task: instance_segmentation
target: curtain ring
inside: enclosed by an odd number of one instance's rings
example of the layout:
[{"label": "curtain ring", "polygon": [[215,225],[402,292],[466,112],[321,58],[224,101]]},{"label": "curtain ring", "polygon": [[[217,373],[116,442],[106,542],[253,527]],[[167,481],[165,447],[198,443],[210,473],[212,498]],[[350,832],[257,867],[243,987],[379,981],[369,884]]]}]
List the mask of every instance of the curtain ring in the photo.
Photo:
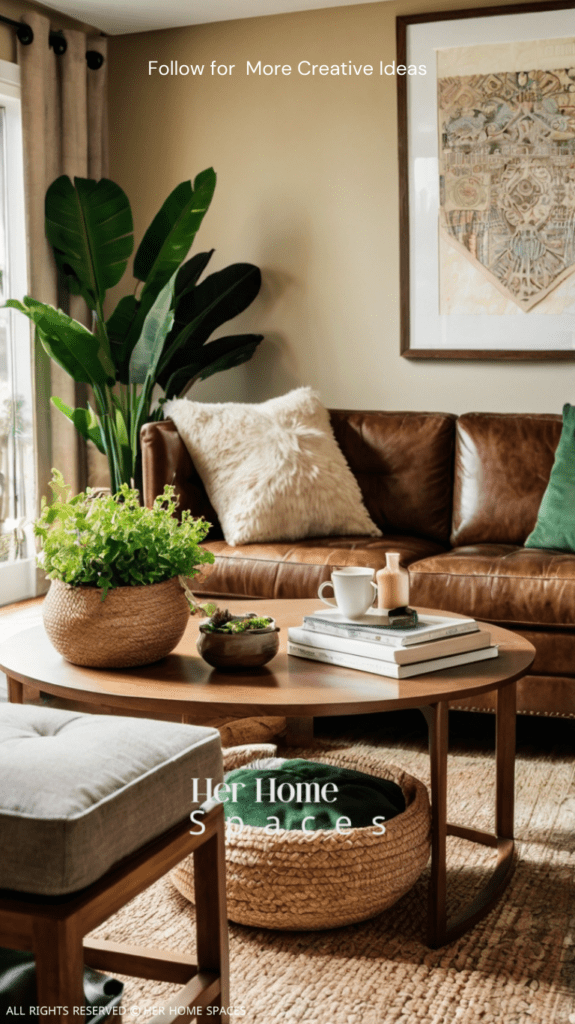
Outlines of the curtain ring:
[{"label": "curtain ring", "polygon": [[86,53],[86,60],[88,67],[92,70],[97,70],[101,68],[104,62],[104,56],[100,52],[93,50],[87,50]]},{"label": "curtain ring", "polygon": [[22,45],[29,45],[33,42],[34,36],[32,28],[27,23],[23,23],[18,26],[16,33],[17,37]]},{"label": "curtain ring", "polygon": [[49,46],[53,49],[55,54],[59,56],[64,54],[67,50],[67,42],[62,32],[50,32],[49,39]]}]

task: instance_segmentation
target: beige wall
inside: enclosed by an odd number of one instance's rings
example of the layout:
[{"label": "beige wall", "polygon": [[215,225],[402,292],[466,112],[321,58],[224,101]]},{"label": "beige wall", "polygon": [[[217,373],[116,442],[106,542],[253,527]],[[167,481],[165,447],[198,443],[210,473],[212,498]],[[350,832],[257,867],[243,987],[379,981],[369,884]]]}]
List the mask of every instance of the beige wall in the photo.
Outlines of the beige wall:
[{"label": "beige wall", "polygon": [[[296,65],[303,58],[317,63],[386,63],[395,57],[395,15],[465,6],[460,1],[442,4],[436,0],[398,1],[220,23],[111,39],[110,65],[111,176],[125,188],[132,201],[139,238],[171,187],[212,164],[219,175],[215,197],[195,246],[216,248],[213,270],[237,260],[250,260],[263,268],[263,293],[237,323],[237,329],[262,331],[267,336],[252,362],[197,386],[192,394],[205,400],[262,400],[305,382],[318,387],[327,406],[366,408],[464,410],[560,411],[563,401],[575,398],[575,365],[534,363],[410,361],[399,356],[398,191],[395,78],[245,77],[245,60]],[[236,64],[234,78],[192,78],[147,76],[147,61]]]},{"label": "beige wall", "polygon": [[[53,30],[68,28],[77,28],[87,31],[97,31],[88,25],[54,11],[44,5],[18,0],[0,0],[0,14],[18,21],[24,19],[27,11],[36,11],[51,16]],[[0,59],[16,62],[16,39],[14,30],[8,26],[0,24]]]}]

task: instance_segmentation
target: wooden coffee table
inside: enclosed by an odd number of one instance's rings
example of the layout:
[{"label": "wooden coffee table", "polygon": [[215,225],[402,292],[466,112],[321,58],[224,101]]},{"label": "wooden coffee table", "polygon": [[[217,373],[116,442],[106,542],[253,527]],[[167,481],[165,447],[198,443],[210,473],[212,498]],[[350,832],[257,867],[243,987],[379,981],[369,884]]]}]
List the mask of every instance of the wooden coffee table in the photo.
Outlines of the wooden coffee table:
[{"label": "wooden coffee table", "polygon": [[[510,879],[514,862],[514,791],[516,680],[523,676],[535,658],[534,646],[512,632],[493,626],[486,627],[499,647],[499,658],[399,681],[286,655],[287,626],[301,624],[303,615],[319,608],[317,600],[280,600],[261,603],[265,613],[273,616],[280,627],[280,652],[269,665],[250,674],[222,673],[212,669],[197,655],[198,620],[192,618],[183,640],[170,656],[148,667],[121,670],[87,669],[69,664],[53,649],[41,625],[25,631],[0,645],[0,666],[8,677],[9,699],[17,704],[23,701],[23,684],[40,687],[42,691],[94,706],[157,714],[176,714],[185,722],[199,723],[216,715],[238,716],[285,715],[288,719],[288,745],[305,747],[313,740],[313,716],[339,716],[420,707],[428,722],[431,769],[432,851],[428,922],[428,944],[436,949],[467,931],[491,909]],[[446,822],[447,782],[448,702],[494,690],[497,694],[495,829],[493,833]],[[496,868],[473,902],[448,922],[446,908],[446,838],[448,834],[497,849]],[[259,603],[246,600],[225,603],[232,610],[248,610]]]}]

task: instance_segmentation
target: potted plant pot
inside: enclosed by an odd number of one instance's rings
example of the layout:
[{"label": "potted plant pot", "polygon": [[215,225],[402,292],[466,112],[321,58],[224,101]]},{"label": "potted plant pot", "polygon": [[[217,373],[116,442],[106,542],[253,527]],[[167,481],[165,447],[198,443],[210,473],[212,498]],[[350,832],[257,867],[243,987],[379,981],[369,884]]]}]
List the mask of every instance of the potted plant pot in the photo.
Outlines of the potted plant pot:
[{"label": "potted plant pot", "polygon": [[142,586],[122,586],[112,589],[103,602],[101,589],[89,586],[72,586],[56,579],[52,581],[43,606],[44,626],[52,644],[60,654],[73,664],[92,667],[113,668],[132,667],[152,663],[169,654],[182,638],[190,616],[190,609],[184,592],[177,577],[163,582]]},{"label": "potted plant pot", "polygon": [[211,525],[184,510],[179,521],[174,515],[177,505],[173,486],[166,486],[162,495],[156,498],[151,508],[140,506],[138,492],[123,484],[116,494],[95,494],[92,489],[70,498],[70,489],[56,470],[51,485],[55,499],[50,505],[43,498],[41,514],[34,527],[42,542],[39,561],[52,583],[43,607],[44,627],[55,649],[73,664],[98,668],[122,668],[149,664],[167,655],[182,639],[190,614],[185,578],[194,577],[200,564],[213,562],[213,555],[199,545]]}]

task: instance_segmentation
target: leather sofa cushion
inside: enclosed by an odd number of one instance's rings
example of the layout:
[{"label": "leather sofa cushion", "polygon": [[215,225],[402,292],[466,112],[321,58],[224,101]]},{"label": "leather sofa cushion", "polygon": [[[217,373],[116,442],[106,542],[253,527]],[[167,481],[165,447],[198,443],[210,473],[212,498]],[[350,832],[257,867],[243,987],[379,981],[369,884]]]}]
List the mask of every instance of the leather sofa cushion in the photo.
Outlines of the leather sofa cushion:
[{"label": "leather sofa cushion", "polygon": [[528,535],[534,528],[542,498],[548,483],[562,426],[561,415],[470,413],[458,418],[456,429],[454,495],[451,547],[485,543],[523,545]]},{"label": "leather sofa cushion", "polygon": [[403,534],[428,538],[447,547],[451,528],[453,459],[456,417],[451,414],[408,412],[357,412],[345,410],[331,410],[331,423],[337,441],[360,486],[365,504],[371,517],[385,534]]},{"label": "leather sofa cushion", "polygon": [[[425,537],[448,548],[451,525],[453,458],[456,418],[451,414],[407,412],[359,412],[332,409],[330,417],[335,437],[360,487],[365,504],[372,519],[384,533]],[[173,484],[180,502],[180,510],[188,509],[196,516],[204,516],[212,525],[209,540],[221,539],[223,535],[215,512],[209,501],[201,480],[173,422],[166,420],[144,425],[141,434],[144,487],[144,503],[149,507],[166,483]]]},{"label": "leather sofa cushion", "polygon": [[310,538],[293,543],[276,543],[245,545],[231,548],[225,541],[208,542],[205,546],[216,556],[215,564],[204,566],[200,575],[191,581],[192,592],[224,597],[243,596],[270,598],[316,598],[319,585],[329,578],[333,568],[348,565],[367,565],[377,570],[385,566],[387,551],[400,551],[402,565],[444,551],[437,543],[419,538],[396,535],[373,539],[364,536],[344,537]]},{"label": "leather sofa cushion", "polygon": [[574,630],[575,588],[575,554],[497,544],[485,544],[459,547],[449,552],[432,556],[409,566],[411,585],[410,603],[430,607],[437,607],[509,626],[544,626]]},{"label": "leather sofa cushion", "polygon": [[202,481],[180,436],[173,421],[165,420],[160,422],[144,424],[141,431],[142,463],[144,482],[144,504],[150,508],[156,496],[162,493],[166,484],[173,485],[179,502],[178,514],[188,509],[196,517],[202,517],[212,524],[210,539],[222,538],[223,534],[214,509],[207,496]]}]

